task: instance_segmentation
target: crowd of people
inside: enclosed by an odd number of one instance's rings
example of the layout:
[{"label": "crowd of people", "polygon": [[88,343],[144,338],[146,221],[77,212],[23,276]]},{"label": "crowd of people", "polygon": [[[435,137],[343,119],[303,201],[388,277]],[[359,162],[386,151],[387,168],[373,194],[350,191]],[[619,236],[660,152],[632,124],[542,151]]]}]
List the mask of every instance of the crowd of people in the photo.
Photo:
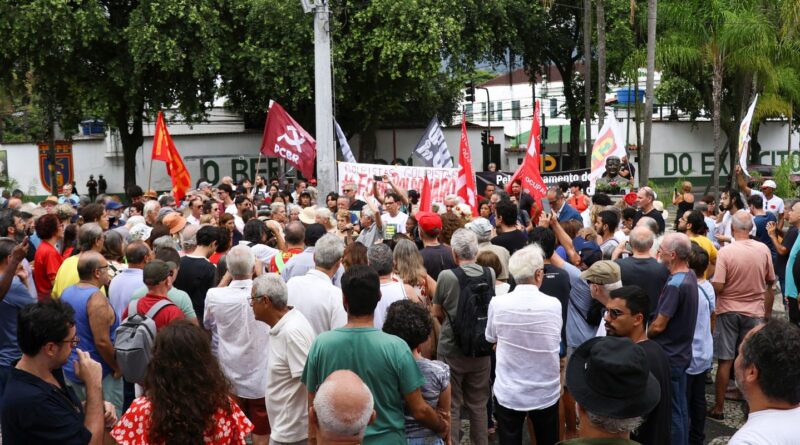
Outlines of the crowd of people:
[{"label": "crowd of people", "polygon": [[[800,201],[784,204],[767,180],[758,192],[738,173],[739,189],[696,200],[690,183],[674,193],[675,221],[668,231],[662,202],[648,186],[624,196],[586,195],[581,182],[551,187],[542,200],[533,199],[516,181],[507,188],[487,186],[475,212],[454,194],[422,211],[418,191],[401,189],[388,175],[365,188],[347,182],[326,196],[318,195],[313,181],[296,180],[290,187],[260,176],[235,183],[227,176],[217,186],[203,180],[181,200],[132,185],[123,198],[90,188],[91,197],[76,195],[70,186],[36,204],[13,192],[0,209],[0,417],[3,441],[10,444],[329,444],[460,444],[466,435],[473,445],[487,444],[494,434],[500,444],[522,444],[526,434],[537,444],[703,444],[706,419],[724,420],[726,398],[744,398],[749,418],[729,444],[797,444],[800,428],[800,310],[798,306]],[[772,316],[774,296],[782,296],[788,317]],[[705,386],[715,383],[715,404],[706,407]]]}]

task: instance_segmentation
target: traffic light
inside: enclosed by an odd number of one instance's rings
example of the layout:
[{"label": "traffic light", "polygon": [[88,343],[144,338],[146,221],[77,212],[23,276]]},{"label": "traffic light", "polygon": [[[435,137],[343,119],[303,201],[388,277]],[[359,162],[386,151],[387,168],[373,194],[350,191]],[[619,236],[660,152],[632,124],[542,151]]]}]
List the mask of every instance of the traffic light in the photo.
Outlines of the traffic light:
[{"label": "traffic light", "polygon": [[488,138],[488,143],[490,144],[494,144],[494,137],[493,135],[489,135]]},{"label": "traffic light", "polygon": [[474,82],[470,81],[465,83],[465,100],[468,102],[475,102],[475,93]]},{"label": "traffic light", "polygon": [[485,130],[481,132],[481,140],[482,146],[487,146],[489,143],[489,137],[488,130]]}]

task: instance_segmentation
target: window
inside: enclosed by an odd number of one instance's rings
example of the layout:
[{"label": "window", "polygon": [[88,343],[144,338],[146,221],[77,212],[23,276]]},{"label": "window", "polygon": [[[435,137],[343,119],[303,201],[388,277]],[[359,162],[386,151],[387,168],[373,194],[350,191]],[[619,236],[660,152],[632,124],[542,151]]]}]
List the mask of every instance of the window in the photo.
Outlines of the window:
[{"label": "window", "polygon": [[549,118],[553,118],[557,117],[558,111],[558,106],[557,99],[551,97],[550,102],[550,109]]},{"label": "window", "polygon": [[521,119],[521,115],[520,102],[519,100],[515,100],[511,102],[511,108],[512,118],[513,120],[517,120]]},{"label": "window", "polygon": [[473,105],[472,103],[468,103],[467,105],[466,103],[465,109],[466,119],[469,121],[473,120]]},{"label": "window", "polygon": [[496,102],[495,104],[494,111],[493,120],[498,121],[502,121],[503,119],[503,103],[501,102]]}]

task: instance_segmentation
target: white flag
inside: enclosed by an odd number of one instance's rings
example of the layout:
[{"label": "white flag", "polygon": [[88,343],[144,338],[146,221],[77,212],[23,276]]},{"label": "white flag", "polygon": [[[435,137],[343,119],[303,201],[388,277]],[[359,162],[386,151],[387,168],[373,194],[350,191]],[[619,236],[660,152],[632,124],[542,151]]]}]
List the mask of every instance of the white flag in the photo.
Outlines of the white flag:
[{"label": "white flag", "polygon": [[343,157],[346,162],[355,163],[357,162],[354,156],[347,140],[340,126],[336,120],[335,123],[335,127],[340,147]]},{"label": "white flag", "polygon": [[745,175],[750,176],[747,170],[747,158],[749,150],[749,146],[750,136],[749,132],[754,111],[757,101],[759,95],[756,95],[749,109],[740,126],[739,133],[738,149],[739,153],[739,164]]}]

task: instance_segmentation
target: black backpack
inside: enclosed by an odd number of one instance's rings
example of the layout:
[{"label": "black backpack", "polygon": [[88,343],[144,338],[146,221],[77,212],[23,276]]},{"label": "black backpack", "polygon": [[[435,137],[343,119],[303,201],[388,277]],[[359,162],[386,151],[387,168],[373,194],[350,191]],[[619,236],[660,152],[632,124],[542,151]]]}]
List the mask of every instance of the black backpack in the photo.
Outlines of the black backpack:
[{"label": "black backpack", "polygon": [[490,355],[493,349],[493,344],[487,341],[485,335],[488,318],[488,310],[490,301],[495,295],[494,285],[490,269],[483,266],[483,275],[476,277],[469,277],[460,266],[450,270],[452,270],[460,284],[459,298],[455,318],[448,317],[456,345],[460,348],[465,356],[480,357]]}]

